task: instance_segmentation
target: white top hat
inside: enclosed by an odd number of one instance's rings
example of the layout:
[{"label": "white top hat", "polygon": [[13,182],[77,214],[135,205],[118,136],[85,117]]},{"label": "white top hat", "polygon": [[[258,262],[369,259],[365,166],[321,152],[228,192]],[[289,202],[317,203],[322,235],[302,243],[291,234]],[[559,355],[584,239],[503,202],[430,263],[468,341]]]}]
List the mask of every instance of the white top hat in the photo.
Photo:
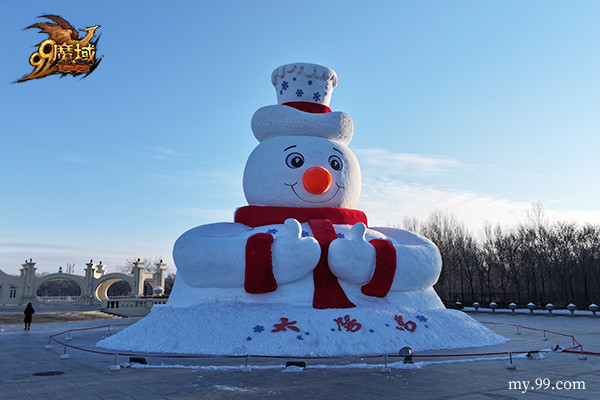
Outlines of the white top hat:
[{"label": "white top hat", "polygon": [[275,88],[277,94],[278,104],[295,103],[299,102],[310,103],[326,107],[326,112],[330,112],[329,106],[333,90],[337,85],[337,75],[334,70],[326,67],[315,64],[303,63],[294,63],[281,66],[274,70],[271,76],[271,81]]},{"label": "white top hat", "polygon": [[337,85],[337,74],[331,69],[320,65],[305,63],[295,63],[281,66],[275,69],[271,76],[271,80],[277,91],[278,105],[263,107],[255,112],[251,124],[254,135],[261,142],[269,138],[279,136],[315,136],[339,141],[345,144],[349,143],[353,134],[353,122],[349,115],[342,112],[331,112],[329,106],[333,90]]}]

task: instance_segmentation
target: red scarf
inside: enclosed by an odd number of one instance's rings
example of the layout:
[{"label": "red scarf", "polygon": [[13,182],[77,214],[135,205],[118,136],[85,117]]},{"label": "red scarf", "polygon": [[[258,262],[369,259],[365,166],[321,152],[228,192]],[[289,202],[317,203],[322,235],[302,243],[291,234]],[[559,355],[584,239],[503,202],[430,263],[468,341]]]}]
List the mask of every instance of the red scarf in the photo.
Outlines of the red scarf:
[{"label": "red scarf", "polygon": [[[234,221],[252,227],[256,227],[266,225],[283,224],[286,219],[293,218],[301,223],[307,222],[321,248],[321,257],[313,272],[314,288],[313,307],[318,309],[335,308],[351,308],[355,306],[346,296],[337,279],[330,270],[327,261],[329,244],[338,237],[332,224],[345,224],[352,225],[361,222],[367,225],[366,215],[361,211],[352,209],[328,207],[317,208],[268,207],[264,206],[246,206],[238,209],[235,214]],[[246,244],[245,290],[249,293],[258,294],[276,290],[277,286],[272,270],[272,260],[271,247],[273,240],[273,235],[266,233],[257,233],[249,238]],[[396,250],[388,240],[382,239],[374,239],[369,242],[376,248],[376,266],[372,279],[361,288],[362,293],[370,296],[385,297],[391,288],[396,268]]]},{"label": "red scarf", "polygon": [[328,219],[334,224],[344,224],[353,225],[356,223],[361,222],[367,225],[367,218],[364,212],[352,209],[330,207],[314,208],[279,207],[265,206],[244,206],[237,210],[234,218],[235,222],[242,223],[248,226],[253,227],[276,224],[283,224],[286,219],[293,218],[297,220],[301,223],[307,222],[311,219]]}]

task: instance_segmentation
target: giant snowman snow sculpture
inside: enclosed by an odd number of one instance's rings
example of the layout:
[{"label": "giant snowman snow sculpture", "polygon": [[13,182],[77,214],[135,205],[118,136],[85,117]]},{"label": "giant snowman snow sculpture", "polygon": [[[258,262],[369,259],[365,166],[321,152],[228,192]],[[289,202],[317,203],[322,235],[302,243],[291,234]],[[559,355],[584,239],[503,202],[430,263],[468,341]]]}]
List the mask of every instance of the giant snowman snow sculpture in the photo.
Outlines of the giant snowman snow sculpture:
[{"label": "giant snowman snow sculpture", "polygon": [[[232,288],[235,295],[243,289],[246,294],[272,294],[268,296],[246,296],[262,303],[288,301],[320,309],[366,307],[378,307],[383,303],[402,304],[405,297],[416,299],[426,308],[439,307],[440,302],[432,287],[440,275],[441,259],[438,249],[430,241],[407,231],[388,228],[366,228],[367,220],[365,213],[354,209],[360,195],[361,177],[358,161],[348,146],[353,134],[352,118],[342,112],[331,112],[329,105],[332,92],[338,83],[336,73],[328,68],[312,64],[296,63],[279,67],[272,74],[272,82],[277,90],[278,104],[260,108],[252,118],[252,130],[260,143],[248,158],[244,174],[244,192],[249,205],[236,210],[234,223],[224,223],[201,226],[188,231],[178,239],[173,252],[178,274],[177,285],[200,288]],[[176,296],[178,302],[187,301]]]},{"label": "giant snowman snow sculpture", "polygon": [[217,223],[196,227],[183,234],[175,244],[173,254],[177,270],[175,284],[166,307],[155,307],[150,315],[137,324],[152,321],[167,330],[150,340],[151,346],[140,346],[139,341],[115,337],[103,342],[103,346],[138,350],[214,354],[313,355],[376,354],[395,351],[406,345],[418,350],[486,345],[505,341],[462,313],[445,309],[433,288],[441,270],[441,257],[435,244],[418,235],[401,229],[368,227],[365,213],[354,209],[360,193],[361,179],[359,163],[348,146],[353,134],[353,120],[344,112],[331,112],[329,105],[332,93],[337,84],[337,75],[333,70],[316,64],[297,63],[280,66],[271,74],[279,104],[260,108],[252,118],[252,130],[260,143],[248,158],[243,179],[244,192],[249,205],[236,210],[233,223]]}]

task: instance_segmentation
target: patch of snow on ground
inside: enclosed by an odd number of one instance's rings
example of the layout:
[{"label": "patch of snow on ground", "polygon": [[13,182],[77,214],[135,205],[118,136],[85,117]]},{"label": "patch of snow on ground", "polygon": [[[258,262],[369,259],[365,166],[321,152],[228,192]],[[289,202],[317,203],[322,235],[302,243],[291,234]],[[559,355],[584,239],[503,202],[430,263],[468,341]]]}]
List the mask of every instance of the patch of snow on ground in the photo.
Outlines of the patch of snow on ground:
[{"label": "patch of snow on ground", "polygon": [[245,389],[233,386],[223,385],[214,385],[215,388],[219,390],[228,391],[240,391],[244,392],[248,390],[246,389]]},{"label": "patch of snow on ground", "polygon": [[283,369],[282,372],[302,372],[306,369],[304,368],[299,366],[291,365]]}]

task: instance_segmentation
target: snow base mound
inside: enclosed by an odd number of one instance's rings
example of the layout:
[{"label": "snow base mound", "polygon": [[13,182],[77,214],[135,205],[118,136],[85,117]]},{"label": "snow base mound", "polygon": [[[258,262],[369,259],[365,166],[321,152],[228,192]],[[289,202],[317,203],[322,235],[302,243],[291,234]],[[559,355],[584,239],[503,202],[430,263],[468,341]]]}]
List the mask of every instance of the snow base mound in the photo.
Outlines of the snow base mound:
[{"label": "snow base mound", "polygon": [[98,347],[136,352],[238,356],[244,355],[265,356],[347,356],[391,354],[396,353],[403,347],[408,346],[414,351],[478,347],[506,343],[508,339],[493,332],[466,314],[457,310],[437,309],[417,312],[392,305],[376,309],[363,309],[359,308],[318,310],[311,307],[280,304],[262,304],[213,302],[185,307],[175,307],[167,305],[155,305],[149,315],[126,329],[97,343]]}]

